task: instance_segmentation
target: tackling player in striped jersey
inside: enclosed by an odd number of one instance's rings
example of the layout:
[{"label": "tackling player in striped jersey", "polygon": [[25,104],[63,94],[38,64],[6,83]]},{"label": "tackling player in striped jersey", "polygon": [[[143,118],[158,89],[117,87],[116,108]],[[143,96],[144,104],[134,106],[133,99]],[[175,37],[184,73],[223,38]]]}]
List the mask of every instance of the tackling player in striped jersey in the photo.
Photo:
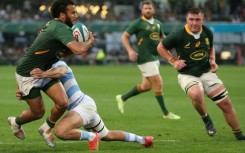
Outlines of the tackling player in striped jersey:
[{"label": "tackling player in striped jersey", "polygon": [[[89,150],[98,150],[99,144],[100,139],[104,141],[115,141],[136,142],[148,148],[153,146],[153,136],[140,136],[132,133],[126,132],[119,130],[108,130],[103,121],[97,112],[97,108],[95,103],[93,99],[89,96],[85,94],[81,91],[72,71],[64,61],[60,61],[52,65],[52,69],[47,71],[43,71],[38,68],[31,70],[31,76],[35,78],[59,78],[63,85],[66,91],[69,100],[68,111],[66,114],[56,126],[54,130],[54,134],[59,138],[63,140],[87,140],[89,143]],[[79,129],[80,127],[84,127],[87,131]],[[21,99],[20,95],[17,91],[17,96]]]}]

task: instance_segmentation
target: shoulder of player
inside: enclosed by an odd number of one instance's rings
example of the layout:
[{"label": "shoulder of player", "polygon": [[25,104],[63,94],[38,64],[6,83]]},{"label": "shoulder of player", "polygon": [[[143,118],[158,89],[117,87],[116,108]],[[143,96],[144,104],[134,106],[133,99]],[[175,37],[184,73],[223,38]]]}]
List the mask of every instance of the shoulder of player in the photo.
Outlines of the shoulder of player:
[{"label": "shoulder of player", "polygon": [[208,32],[212,33],[210,32],[212,32],[210,28],[207,26],[206,25],[202,25],[203,31]]},{"label": "shoulder of player", "polygon": [[158,23],[163,23],[159,20],[154,18],[154,21]]},{"label": "shoulder of player", "polygon": [[203,32],[207,34],[208,36],[212,38],[213,36],[213,34],[211,30],[208,26],[203,25],[202,28],[203,28]]},{"label": "shoulder of player", "polygon": [[141,18],[138,18],[132,21],[131,20],[131,24],[137,24],[143,21]]},{"label": "shoulder of player", "polygon": [[53,30],[64,29],[72,29],[70,27],[61,21],[56,19],[54,19],[52,20],[47,23],[51,29],[52,28]]}]

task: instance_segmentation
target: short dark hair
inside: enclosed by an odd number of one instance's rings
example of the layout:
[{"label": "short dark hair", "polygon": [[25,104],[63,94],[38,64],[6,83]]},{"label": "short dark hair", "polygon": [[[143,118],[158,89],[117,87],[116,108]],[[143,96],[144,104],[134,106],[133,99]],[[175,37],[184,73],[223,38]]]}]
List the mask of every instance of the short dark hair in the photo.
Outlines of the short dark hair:
[{"label": "short dark hair", "polygon": [[197,7],[192,7],[194,8],[190,8],[187,13],[188,14],[197,14],[202,13],[203,15],[203,13],[202,9],[201,9]]},{"label": "short dark hair", "polygon": [[154,5],[152,1],[148,0],[144,0],[143,2],[142,0],[141,7],[142,9],[144,5],[152,5],[154,8]]},{"label": "short dark hair", "polygon": [[69,5],[75,5],[75,1],[73,0],[54,0],[51,5],[51,10],[50,8],[51,15],[54,19],[55,18],[59,17],[60,13],[66,13],[67,7]]}]

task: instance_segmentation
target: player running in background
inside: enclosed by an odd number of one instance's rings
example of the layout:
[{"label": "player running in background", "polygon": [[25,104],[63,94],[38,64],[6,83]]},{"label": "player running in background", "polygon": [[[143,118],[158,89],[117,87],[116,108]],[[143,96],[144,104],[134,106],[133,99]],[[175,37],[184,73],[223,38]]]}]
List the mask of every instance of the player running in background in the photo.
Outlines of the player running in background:
[{"label": "player running in background", "polygon": [[[204,15],[201,9],[197,8],[191,8],[187,13],[186,20],[187,24],[181,27],[175,31],[169,34],[163,41],[159,43],[158,47],[158,51],[160,55],[164,58],[179,72],[178,77],[178,81],[180,85],[184,92],[188,95],[191,100],[194,107],[201,117],[205,125],[206,131],[208,135],[212,136],[216,134],[216,130],[212,121],[208,113],[204,100],[205,93],[222,111],[225,119],[227,123],[231,128],[237,140],[245,140],[245,138],[242,133],[235,110],[229,97],[228,92],[223,83],[218,77],[215,72],[217,71],[218,67],[215,61],[215,51],[213,45],[213,35],[210,29],[203,25],[204,19]],[[173,57],[168,50],[173,49],[171,48],[175,48],[178,56],[178,58]]]},{"label": "player running in background", "polygon": [[[153,91],[156,99],[160,106],[163,113],[163,117],[169,119],[180,119],[180,116],[170,112],[167,108],[164,101],[163,91],[163,87],[162,78],[159,71],[160,62],[159,62],[157,50],[157,46],[159,42],[164,36],[162,28],[161,22],[155,19],[154,19],[153,15],[155,12],[153,4],[151,1],[143,1],[141,9],[142,17],[131,22],[129,26],[123,34],[121,38],[122,38],[122,42],[128,54],[131,61],[137,61],[138,67],[140,69],[142,76],[142,83],[137,85],[125,94],[116,96],[116,100],[118,104],[118,108],[121,113],[124,113],[124,105],[127,100],[132,97],[145,92],[150,91],[153,87]],[[134,33],[138,41],[138,53],[134,51],[130,44],[129,39]]]},{"label": "player running in background", "polygon": [[[44,78],[48,79],[49,78],[59,78],[62,83],[64,87],[69,100],[68,111],[54,129],[54,134],[59,138],[63,140],[85,140],[89,141],[89,150],[97,150],[99,146],[100,137],[104,141],[115,141],[136,142],[146,147],[153,147],[153,137],[149,136],[144,136],[146,137],[141,136],[131,133],[118,130],[108,130],[103,121],[97,112],[97,108],[95,103],[93,99],[87,95],[86,95],[81,91],[72,71],[67,65],[64,61],[59,61],[53,65],[51,69],[47,71],[43,71],[37,68],[31,71],[31,77],[39,79]],[[85,131],[78,128],[83,127],[89,131]],[[87,132],[92,131],[94,132]]]},{"label": "player running in background", "polygon": [[16,69],[16,78],[18,85],[20,91],[23,97],[26,101],[29,107],[29,108],[23,111],[19,116],[15,117],[8,117],[8,122],[10,125],[15,136],[20,139],[25,139],[25,134],[22,127],[25,124],[42,118],[45,112],[45,108],[42,96],[40,90],[44,91],[55,103],[51,111],[51,115],[47,119],[43,125],[39,129],[39,133],[44,137],[46,142],[50,147],[54,147],[55,145],[52,140],[51,130],[54,126],[56,121],[62,116],[66,109],[68,105],[68,100],[64,89],[62,85],[58,79],[35,79],[30,76],[30,72],[35,68],[38,68],[44,71],[50,69],[53,64],[66,54],[81,54],[87,51],[89,47],[93,45],[95,40],[92,33],[90,33],[90,37],[88,41],[84,42],[78,42],[74,39],[71,28],[76,21],[78,16],[75,9],[75,3],[71,0],[54,0],[51,6],[51,14],[53,18],[52,20],[48,22],[45,26],[40,32],[33,43],[27,50],[24,56],[20,59]]}]

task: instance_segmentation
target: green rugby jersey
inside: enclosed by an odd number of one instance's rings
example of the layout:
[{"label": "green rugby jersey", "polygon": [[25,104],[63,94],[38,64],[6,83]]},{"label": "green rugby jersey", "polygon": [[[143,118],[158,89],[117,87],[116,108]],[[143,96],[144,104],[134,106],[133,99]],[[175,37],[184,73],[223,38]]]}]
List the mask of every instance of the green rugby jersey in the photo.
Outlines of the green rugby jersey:
[{"label": "green rugby jersey", "polygon": [[200,34],[200,37],[196,39],[192,34],[192,33],[187,26],[187,25],[183,26],[182,26],[175,31],[170,33],[162,42],[162,43],[166,49],[171,50],[169,49],[175,48],[177,53],[178,59],[185,60],[187,66],[179,71],[179,73],[183,74],[187,74],[196,76],[200,76],[204,73],[209,71],[210,69],[209,59],[210,53],[210,48],[213,47],[213,35],[210,29],[203,25],[202,30]]},{"label": "green rugby jersey", "polygon": [[148,62],[158,60],[158,57],[157,46],[159,42],[159,40],[163,34],[162,25],[160,21],[155,19],[154,20],[153,24],[149,23],[146,18],[142,17],[140,18],[135,20],[131,22],[126,30],[126,32],[130,34],[131,35],[135,34],[137,40],[138,52],[137,62],[138,64],[142,64]]},{"label": "green rugby jersey", "polygon": [[56,19],[52,19],[54,20],[49,21],[45,26],[40,32],[32,44],[26,51],[25,55],[19,60],[16,70],[17,73],[22,76],[29,77],[30,75],[29,73],[35,68],[39,68],[45,71],[46,70],[50,69],[52,65],[53,64],[59,60],[64,54],[64,53],[68,53],[70,52],[67,46],[69,42],[73,41],[74,39],[71,28],[65,24],[61,21]]}]

